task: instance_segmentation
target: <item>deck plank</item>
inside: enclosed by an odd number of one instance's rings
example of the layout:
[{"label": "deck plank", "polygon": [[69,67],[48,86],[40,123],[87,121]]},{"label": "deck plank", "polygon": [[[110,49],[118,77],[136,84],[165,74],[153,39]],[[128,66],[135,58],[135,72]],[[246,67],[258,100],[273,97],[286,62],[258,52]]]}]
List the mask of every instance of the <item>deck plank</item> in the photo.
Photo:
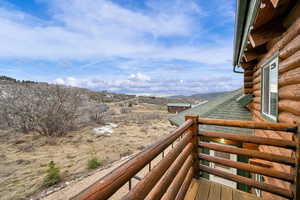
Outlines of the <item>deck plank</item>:
[{"label": "deck plank", "polygon": [[221,194],[221,200],[233,200],[233,189],[224,185],[222,185]]},{"label": "deck plank", "polygon": [[253,194],[248,193],[238,190],[233,190],[233,200],[261,200],[261,198],[257,197]]},{"label": "deck plank", "polygon": [[209,193],[211,184],[211,182],[206,179],[202,178],[200,178],[199,183],[199,187],[196,200],[207,200],[208,198]]},{"label": "deck plank", "polygon": [[221,184],[215,183],[216,182],[211,182],[211,186],[210,188],[208,200],[220,200],[221,198]]},{"label": "deck plank", "polygon": [[188,190],[186,195],[184,199],[185,200],[195,200],[196,198],[197,193],[198,191],[199,185],[199,181],[195,179],[193,179]]},{"label": "deck plank", "polygon": [[203,178],[198,179],[200,180],[193,179],[188,190],[184,200],[262,200],[262,198],[258,197],[253,194],[249,193],[236,189],[217,183],[208,180]]}]

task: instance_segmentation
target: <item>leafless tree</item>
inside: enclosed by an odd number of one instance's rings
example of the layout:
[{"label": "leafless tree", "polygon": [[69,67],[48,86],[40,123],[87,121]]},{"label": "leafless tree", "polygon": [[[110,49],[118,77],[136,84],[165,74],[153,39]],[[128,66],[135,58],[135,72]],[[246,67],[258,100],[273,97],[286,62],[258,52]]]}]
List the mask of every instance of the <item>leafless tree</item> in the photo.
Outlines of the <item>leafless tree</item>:
[{"label": "leafless tree", "polygon": [[53,136],[62,136],[68,131],[74,128],[78,114],[78,108],[81,102],[80,93],[74,88],[68,88],[56,85],[40,84],[19,84],[15,87],[9,87],[4,90],[0,91],[0,113],[2,117],[1,120],[5,120],[8,126],[13,127],[23,132],[36,131],[42,135]]}]

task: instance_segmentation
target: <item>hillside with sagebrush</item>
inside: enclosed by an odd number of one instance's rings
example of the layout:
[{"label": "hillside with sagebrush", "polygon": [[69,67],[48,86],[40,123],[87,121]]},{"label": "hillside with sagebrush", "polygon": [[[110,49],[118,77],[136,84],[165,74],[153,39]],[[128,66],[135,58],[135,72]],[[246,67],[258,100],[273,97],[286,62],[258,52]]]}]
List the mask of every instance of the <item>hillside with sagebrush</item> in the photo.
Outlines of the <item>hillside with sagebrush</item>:
[{"label": "hillside with sagebrush", "polygon": [[2,200],[31,198],[36,199],[42,199],[50,194],[87,175],[97,173],[110,166],[121,159],[140,151],[169,133],[172,128],[167,119],[172,115],[167,113],[166,104],[170,102],[197,103],[189,99],[172,99],[157,97],[140,96],[92,91],[87,89],[29,81],[20,81],[3,75],[0,79],[0,177],[0,195]]}]

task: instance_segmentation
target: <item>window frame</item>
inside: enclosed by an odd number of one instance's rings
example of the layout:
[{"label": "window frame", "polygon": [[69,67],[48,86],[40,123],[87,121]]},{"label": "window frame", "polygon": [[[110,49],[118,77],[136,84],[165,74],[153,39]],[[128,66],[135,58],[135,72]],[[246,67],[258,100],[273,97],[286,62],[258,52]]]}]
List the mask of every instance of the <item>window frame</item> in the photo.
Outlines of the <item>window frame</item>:
[{"label": "window frame", "polygon": [[[272,55],[261,67],[261,99],[260,103],[261,105],[260,112],[262,117],[267,120],[273,122],[277,122],[278,118],[278,78],[279,58],[279,53],[278,51]],[[274,115],[270,114],[272,105],[271,103],[271,67],[275,62],[276,64],[276,88],[276,114]],[[269,88],[268,92],[269,98],[268,104],[269,102],[269,113],[265,113],[264,110],[264,96],[265,98],[264,89],[264,79],[265,81],[264,74],[264,69],[266,68],[269,67],[269,69],[268,76],[269,74],[268,81]]]},{"label": "window frame", "polygon": [[[254,177],[255,181],[259,182],[263,182],[263,176],[260,174],[255,174]],[[262,197],[262,190],[255,188],[254,187],[254,192],[257,197]]]}]

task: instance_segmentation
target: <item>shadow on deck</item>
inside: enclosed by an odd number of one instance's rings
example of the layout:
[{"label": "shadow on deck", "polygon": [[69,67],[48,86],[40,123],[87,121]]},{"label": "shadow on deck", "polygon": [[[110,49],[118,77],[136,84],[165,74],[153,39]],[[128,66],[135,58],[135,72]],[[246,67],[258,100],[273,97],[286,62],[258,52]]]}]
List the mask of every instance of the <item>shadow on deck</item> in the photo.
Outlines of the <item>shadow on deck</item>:
[{"label": "shadow on deck", "polygon": [[195,179],[193,179],[190,185],[184,200],[260,200],[262,199],[258,197],[253,194],[247,193],[240,190],[234,189],[230,187],[217,183],[210,181],[206,179],[200,178],[199,180]]}]

